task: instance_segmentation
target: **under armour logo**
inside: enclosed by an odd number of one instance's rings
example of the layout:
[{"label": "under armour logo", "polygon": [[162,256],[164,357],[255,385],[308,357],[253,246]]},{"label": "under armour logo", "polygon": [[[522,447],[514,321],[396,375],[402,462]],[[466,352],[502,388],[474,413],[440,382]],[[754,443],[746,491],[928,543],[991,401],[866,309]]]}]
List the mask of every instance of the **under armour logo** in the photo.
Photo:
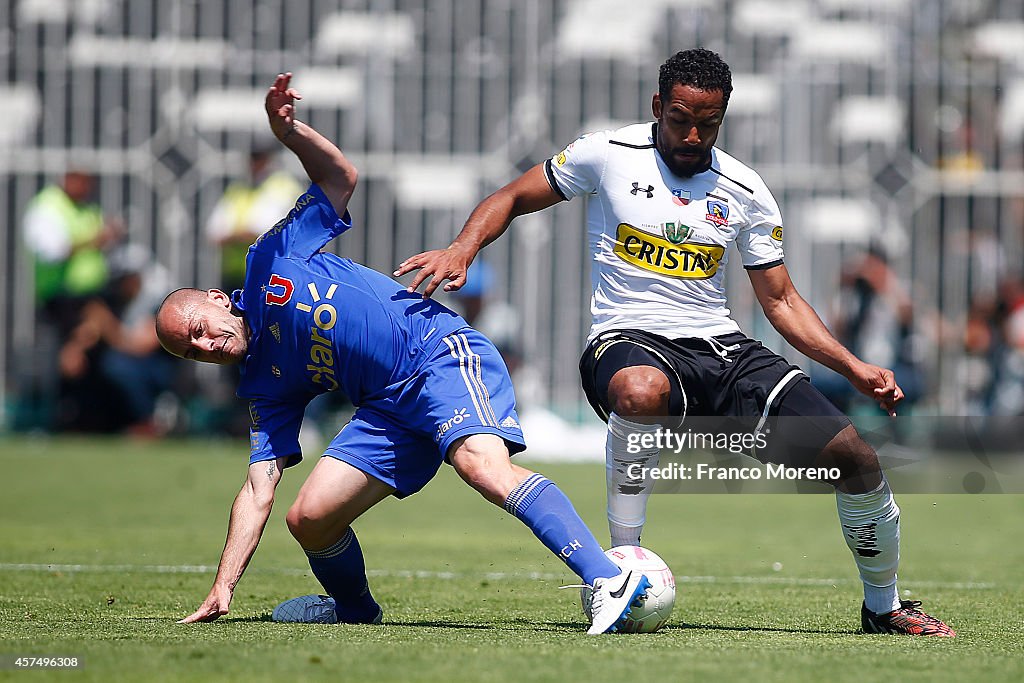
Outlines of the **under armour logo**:
[{"label": "under armour logo", "polygon": [[642,192],[646,193],[646,198],[653,198],[654,189],[654,185],[648,185],[647,189],[639,187],[639,183],[634,181],[632,185],[631,195],[637,195],[638,192]]}]

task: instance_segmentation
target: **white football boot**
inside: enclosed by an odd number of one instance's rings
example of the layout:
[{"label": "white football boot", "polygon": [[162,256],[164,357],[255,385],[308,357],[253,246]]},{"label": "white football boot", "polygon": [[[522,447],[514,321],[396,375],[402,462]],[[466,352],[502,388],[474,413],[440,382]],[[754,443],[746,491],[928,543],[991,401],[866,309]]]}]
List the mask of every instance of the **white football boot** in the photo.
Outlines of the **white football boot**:
[{"label": "white football boot", "polygon": [[591,635],[616,632],[628,616],[633,606],[638,606],[647,589],[651,587],[651,583],[645,575],[634,570],[629,570],[609,578],[599,578],[594,581],[591,606],[592,624],[587,633]]}]

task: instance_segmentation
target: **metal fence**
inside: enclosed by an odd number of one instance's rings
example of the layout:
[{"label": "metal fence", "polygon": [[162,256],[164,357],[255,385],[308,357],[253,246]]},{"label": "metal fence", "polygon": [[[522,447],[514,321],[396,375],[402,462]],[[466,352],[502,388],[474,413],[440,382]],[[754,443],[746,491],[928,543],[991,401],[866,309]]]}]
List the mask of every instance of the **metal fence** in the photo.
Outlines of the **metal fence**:
[{"label": "metal fence", "polygon": [[[70,165],[96,172],[100,179],[98,199],[107,213],[123,215],[132,241],[152,249],[182,285],[213,283],[217,256],[204,240],[202,226],[228,180],[241,172],[249,145],[264,125],[260,100],[274,73],[290,69],[306,97],[300,109],[309,122],[340,144],[361,169],[362,182],[350,208],[359,227],[333,245],[341,253],[387,273],[406,255],[448,243],[478,200],[588,129],[648,118],[659,64],[676,50],[702,45],[720,52],[733,69],[736,88],[719,145],[761,172],[787,216],[787,261],[800,290],[821,312],[828,311],[837,290],[837,273],[846,257],[870,243],[882,244],[912,291],[922,320],[942,320],[924,335],[932,405],[950,415],[963,410],[962,345],[953,330],[962,328],[971,299],[1022,265],[1024,174],[1020,157],[1024,118],[1024,4],[973,0],[642,0],[630,3],[590,0],[8,0],[0,5],[0,101],[6,105],[0,132],[0,281],[0,405],[11,405],[35,354],[31,269],[20,238],[20,219],[31,196]],[[524,354],[541,378],[540,401],[563,408],[580,404],[576,363],[589,323],[590,280],[582,201],[519,220],[507,236],[483,252],[497,274],[493,296],[508,301],[521,311]],[[727,276],[734,313],[747,332],[791,354],[764,320],[735,258]]]}]

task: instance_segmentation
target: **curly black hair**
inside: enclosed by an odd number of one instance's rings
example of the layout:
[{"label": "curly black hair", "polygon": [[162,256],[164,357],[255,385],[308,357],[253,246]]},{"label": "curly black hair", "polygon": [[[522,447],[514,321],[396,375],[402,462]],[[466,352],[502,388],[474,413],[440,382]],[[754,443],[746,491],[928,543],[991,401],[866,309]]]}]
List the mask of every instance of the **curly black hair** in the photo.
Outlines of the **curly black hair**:
[{"label": "curly black hair", "polygon": [[667,60],[659,69],[659,93],[663,103],[670,98],[673,86],[677,84],[688,85],[704,91],[720,90],[723,94],[723,105],[727,105],[732,91],[732,82],[730,69],[717,53],[703,48],[697,48],[678,52]]}]

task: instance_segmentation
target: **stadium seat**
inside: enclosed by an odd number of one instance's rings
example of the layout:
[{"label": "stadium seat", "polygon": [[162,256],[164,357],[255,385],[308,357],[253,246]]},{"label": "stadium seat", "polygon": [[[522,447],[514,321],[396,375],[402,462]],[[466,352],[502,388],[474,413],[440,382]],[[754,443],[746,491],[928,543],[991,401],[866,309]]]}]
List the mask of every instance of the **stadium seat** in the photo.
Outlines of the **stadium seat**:
[{"label": "stadium seat", "polygon": [[1005,143],[1020,142],[1024,137],[1024,79],[1009,82],[1005,89],[1000,109],[998,113],[998,127],[1000,135]]},{"label": "stadium seat", "polygon": [[881,13],[892,14],[900,13],[909,8],[912,4],[909,0],[818,0],[818,4],[823,12],[834,13],[842,13],[846,15],[857,15],[862,16]]},{"label": "stadium seat", "polygon": [[970,40],[970,50],[973,55],[994,58],[1019,66],[1024,66],[1024,22],[1000,21],[993,21],[981,24],[974,30]]},{"label": "stadium seat", "polygon": [[41,102],[38,90],[31,85],[19,83],[11,83],[0,86],[0,101],[4,102],[8,109],[4,126],[0,126],[0,145],[15,145],[29,141],[40,120],[41,110]]},{"label": "stadium seat", "polygon": [[409,55],[415,47],[416,26],[411,16],[403,13],[390,13],[345,11],[325,16],[319,23],[319,29],[314,40],[314,49],[320,57],[336,57],[342,55],[371,55],[377,57],[399,57]]},{"label": "stadium seat", "polygon": [[661,0],[639,3],[623,3],[616,0],[573,0],[559,23],[555,47],[560,58],[605,58],[642,61],[656,57],[656,33],[663,28],[666,10],[672,6],[693,11],[717,5],[712,0]]},{"label": "stadium seat", "polygon": [[392,180],[395,193],[395,201],[404,208],[433,209],[472,208],[479,196],[478,175],[474,169],[478,165],[469,160],[445,157],[404,157],[396,160]]},{"label": "stadium seat", "polygon": [[891,42],[884,27],[873,23],[853,21],[817,21],[803,26],[793,35],[790,47],[790,57],[811,62],[843,62],[883,66],[890,64]]},{"label": "stadium seat", "polygon": [[17,5],[17,17],[20,24],[55,24],[68,22],[74,19],[78,24],[95,25],[117,8],[118,0],[21,0]]},{"label": "stadium seat", "polygon": [[737,74],[733,75],[732,79],[734,90],[729,100],[728,113],[729,117],[740,116],[762,116],[770,114],[778,109],[780,97],[779,84],[773,77],[760,74]]},{"label": "stadium seat", "polygon": [[75,33],[68,45],[69,60],[74,66],[141,68],[167,68],[172,66],[181,69],[193,68],[222,69],[232,50],[226,41],[215,39],[184,39],[168,37],[150,39]]},{"label": "stadium seat", "polygon": [[840,144],[861,143],[877,143],[889,147],[896,147],[903,139],[905,131],[904,108],[898,99],[890,97],[858,96],[850,96],[840,100],[835,107],[830,125],[832,134]]},{"label": "stadium seat", "polygon": [[877,206],[869,200],[840,197],[819,197],[805,202],[794,214],[800,224],[802,234],[809,236],[815,243],[849,243],[866,245],[881,227],[882,221]]},{"label": "stadium seat", "polygon": [[262,131],[266,126],[266,115],[263,108],[264,89],[222,88],[200,90],[195,97],[194,112],[194,119],[199,131],[221,130]]},{"label": "stadium seat", "polygon": [[802,0],[792,0],[774,3],[770,0],[742,0],[735,5],[733,12],[733,26],[743,34],[770,37],[787,37],[799,31],[814,17],[813,9],[809,3]]},{"label": "stadium seat", "polygon": [[297,68],[293,86],[303,94],[302,104],[306,107],[325,107],[348,108],[358,103],[362,94],[361,70],[348,67],[336,68],[324,67],[310,67],[306,68]]}]

